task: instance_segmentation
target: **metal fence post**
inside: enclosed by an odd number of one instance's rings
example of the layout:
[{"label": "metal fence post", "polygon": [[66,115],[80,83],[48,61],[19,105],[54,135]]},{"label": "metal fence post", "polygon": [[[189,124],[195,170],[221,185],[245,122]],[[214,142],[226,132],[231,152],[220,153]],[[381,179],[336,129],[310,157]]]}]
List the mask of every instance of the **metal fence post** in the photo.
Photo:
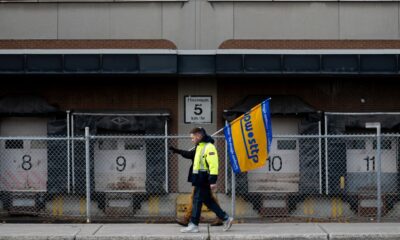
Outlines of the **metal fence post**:
[{"label": "metal fence post", "polygon": [[235,200],[236,202],[236,185],[235,174],[232,168],[231,182],[232,192],[232,217],[235,217],[235,213],[236,205]]},{"label": "metal fence post", "polygon": [[70,193],[70,174],[71,176],[70,171],[71,170],[70,167],[71,162],[70,151],[70,140],[71,142],[70,135],[70,110],[68,110],[66,111],[67,115],[67,150],[67,191],[69,195]]},{"label": "metal fence post", "polygon": [[380,125],[377,129],[377,206],[377,222],[380,222],[381,220],[382,201],[381,184],[381,130]]},{"label": "metal fence post", "polygon": [[320,187],[319,194],[323,195],[322,194],[322,142],[321,121],[319,121],[318,124],[318,134],[319,136],[318,141],[319,165],[319,185]]},{"label": "metal fence post", "polygon": [[85,127],[85,150],[86,170],[86,217],[87,223],[90,223],[90,204],[91,200],[90,191],[90,147],[89,143],[90,139],[89,131],[89,127]]},{"label": "metal fence post", "polygon": [[377,222],[381,222],[381,209],[382,205],[381,198],[381,124],[378,122],[367,122],[366,124],[366,128],[375,128],[377,132],[377,142],[376,149],[377,161],[376,163],[377,167],[376,171],[377,183]]},{"label": "metal fence post", "polygon": [[328,133],[328,118],[326,114],[325,117],[325,135],[325,139],[324,137],[325,143],[325,191],[327,196],[329,193],[329,175],[328,154],[328,141],[327,137]]},{"label": "metal fence post", "polygon": [[[228,167],[228,145],[226,140],[224,137],[225,150],[225,154],[224,152],[225,156],[225,192],[227,195],[228,191],[228,170],[229,172]],[[227,123],[229,122],[225,121],[225,125],[229,124]]]},{"label": "metal fence post", "polygon": [[164,141],[165,147],[165,190],[167,194],[169,192],[169,188],[168,181],[169,183],[168,168],[168,123],[166,118],[165,123],[165,143]]},{"label": "metal fence post", "polygon": [[75,193],[75,144],[74,146],[75,141],[73,140],[74,136],[74,116],[75,115],[71,114],[71,138],[72,136],[71,147],[72,151],[71,152],[71,165],[72,183],[72,191],[74,195]]},{"label": "metal fence post", "polygon": [[227,195],[228,191],[228,170],[229,172],[228,163],[228,152],[227,148],[228,148],[226,140],[225,142],[224,140],[225,144],[225,192]]}]

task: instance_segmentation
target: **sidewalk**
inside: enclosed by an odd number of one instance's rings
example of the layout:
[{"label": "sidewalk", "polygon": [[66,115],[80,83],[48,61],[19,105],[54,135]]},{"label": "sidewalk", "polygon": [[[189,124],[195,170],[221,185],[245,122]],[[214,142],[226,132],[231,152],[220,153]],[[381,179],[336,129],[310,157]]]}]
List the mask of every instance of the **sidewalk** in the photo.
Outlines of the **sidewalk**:
[{"label": "sidewalk", "polygon": [[221,227],[210,227],[210,234],[207,233],[207,225],[204,224],[200,225],[200,233],[194,234],[184,234],[179,232],[180,226],[173,224],[0,224],[0,239],[31,239],[35,240],[48,239],[94,240],[99,239],[138,240],[178,240],[201,239],[205,240],[210,239],[223,240],[234,239],[259,240],[266,239],[270,240],[275,239],[295,240],[304,239],[325,240],[342,239],[388,239],[392,240],[396,239],[400,239],[400,224],[396,223],[320,223],[279,223],[275,224],[239,224],[233,225],[231,230],[227,232],[223,232]]}]

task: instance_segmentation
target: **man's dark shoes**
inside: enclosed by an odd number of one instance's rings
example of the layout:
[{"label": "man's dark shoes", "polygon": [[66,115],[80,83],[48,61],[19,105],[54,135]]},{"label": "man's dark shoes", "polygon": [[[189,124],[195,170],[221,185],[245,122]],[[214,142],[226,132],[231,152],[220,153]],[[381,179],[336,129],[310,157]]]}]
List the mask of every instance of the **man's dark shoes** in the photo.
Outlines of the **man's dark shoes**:
[{"label": "man's dark shoes", "polygon": [[189,220],[184,218],[176,218],[176,223],[177,223],[182,226],[186,226],[184,227],[188,226]]},{"label": "man's dark shoes", "polygon": [[214,226],[222,226],[223,225],[223,221],[218,218],[217,218],[209,225]]}]

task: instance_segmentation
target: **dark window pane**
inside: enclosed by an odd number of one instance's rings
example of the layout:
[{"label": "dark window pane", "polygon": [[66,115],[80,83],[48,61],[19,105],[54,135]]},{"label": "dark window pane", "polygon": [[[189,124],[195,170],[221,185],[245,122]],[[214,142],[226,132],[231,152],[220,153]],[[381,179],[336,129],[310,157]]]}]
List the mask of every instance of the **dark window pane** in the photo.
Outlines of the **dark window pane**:
[{"label": "dark window pane", "polygon": [[348,142],[347,149],[356,150],[362,150],[366,148],[366,145],[365,140],[349,140]]},{"label": "dark window pane", "polygon": [[8,149],[23,149],[23,140],[6,140],[5,144],[5,148]]},{"label": "dark window pane", "polygon": [[296,148],[296,140],[278,140],[277,142],[278,150],[295,150]]}]

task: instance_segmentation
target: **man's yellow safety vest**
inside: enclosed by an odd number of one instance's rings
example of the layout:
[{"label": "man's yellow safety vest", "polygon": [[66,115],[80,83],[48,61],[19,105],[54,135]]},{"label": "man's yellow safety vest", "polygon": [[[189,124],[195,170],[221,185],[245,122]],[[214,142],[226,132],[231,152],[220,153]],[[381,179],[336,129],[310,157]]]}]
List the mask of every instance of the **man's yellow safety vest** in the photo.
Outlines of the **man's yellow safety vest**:
[{"label": "man's yellow safety vest", "polygon": [[197,174],[200,172],[206,172],[211,175],[218,175],[218,171],[219,163],[217,150],[215,146],[211,143],[200,142],[197,147],[196,150],[193,166],[193,174]]}]

